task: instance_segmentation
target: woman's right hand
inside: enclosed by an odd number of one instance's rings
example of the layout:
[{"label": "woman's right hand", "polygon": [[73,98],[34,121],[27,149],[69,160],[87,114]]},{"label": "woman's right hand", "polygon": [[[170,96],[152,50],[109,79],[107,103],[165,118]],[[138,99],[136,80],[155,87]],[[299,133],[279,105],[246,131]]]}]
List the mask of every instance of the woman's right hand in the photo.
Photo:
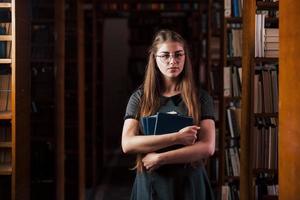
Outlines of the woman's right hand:
[{"label": "woman's right hand", "polygon": [[178,136],[177,140],[179,144],[187,145],[191,145],[194,144],[197,138],[197,136],[198,130],[201,128],[198,126],[193,125],[195,126],[188,126],[178,131]]}]

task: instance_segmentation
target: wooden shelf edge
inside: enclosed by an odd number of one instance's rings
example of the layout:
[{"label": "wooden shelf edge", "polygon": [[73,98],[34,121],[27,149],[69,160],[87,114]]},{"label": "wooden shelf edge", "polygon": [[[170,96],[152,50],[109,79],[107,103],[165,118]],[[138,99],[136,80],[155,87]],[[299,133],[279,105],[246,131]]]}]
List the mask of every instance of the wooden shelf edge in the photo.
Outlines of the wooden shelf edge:
[{"label": "wooden shelf edge", "polygon": [[1,2],[0,4],[0,8],[11,8],[12,6],[12,4],[11,3],[7,3]]},{"label": "wooden shelf edge", "polygon": [[10,35],[0,35],[0,41],[11,41],[12,40],[12,36]]},{"label": "wooden shelf edge", "polygon": [[12,59],[6,58],[0,58],[0,64],[11,64],[12,63]]},{"label": "wooden shelf edge", "polygon": [[259,10],[274,9],[279,9],[279,2],[268,2],[258,1],[256,5],[257,5],[257,9]]},{"label": "wooden shelf edge", "polygon": [[10,142],[0,142],[0,149],[1,147],[4,148],[11,148],[12,147],[12,143]]},{"label": "wooden shelf edge", "polygon": [[12,169],[11,165],[6,165],[0,164],[0,175],[12,175]]},{"label": "wooden shelf edge", "polygon": [[10,112],[0,112],[0,120],[10,120],[12,117],[12,113]]}]

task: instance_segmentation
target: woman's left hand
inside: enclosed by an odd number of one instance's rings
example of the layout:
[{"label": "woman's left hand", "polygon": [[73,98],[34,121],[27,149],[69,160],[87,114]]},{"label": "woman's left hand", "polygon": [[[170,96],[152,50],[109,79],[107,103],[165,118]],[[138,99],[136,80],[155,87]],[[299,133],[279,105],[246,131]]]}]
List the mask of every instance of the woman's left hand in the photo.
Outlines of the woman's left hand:
[{"label": "woman's left hand", "polygon": [[143,164],[143,165],[148,171],[152,171],[158,168],[159,166],[160,168],[160,162],[159,153],[158,153],[152,152],[154,153],[149,153],[144,156],[142,160]]}]

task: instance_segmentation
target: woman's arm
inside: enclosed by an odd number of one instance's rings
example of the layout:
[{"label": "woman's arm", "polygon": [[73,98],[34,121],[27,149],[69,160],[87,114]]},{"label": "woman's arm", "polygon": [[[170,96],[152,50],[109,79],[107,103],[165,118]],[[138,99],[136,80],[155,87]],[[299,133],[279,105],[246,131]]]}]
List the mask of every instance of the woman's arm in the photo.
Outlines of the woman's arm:
[{"label": "woman's arm", "polygon": [[201,127],[200,132],[200,140],[195,143],[195,144],[183,147],[178,149],[165,152],[161,153],[150,153],[145,156],[142,160],[145,167],[149,170],[153,170],[157,168],[162,165],[168,164],[183,163],[187,163],[202,160],[200,159],[206,158],[214,154],[215,146],[215,125],[214,121],[210,119],[206,119],[201,121],[200,126]]},{"label": "woman's arm", "polygon": [[160,149],[170,146],[178,144],[189,145],[194,144],[197,137],[197,132],[199,128],[198,126],[189,126],[184,128],[177,132],[159,135],[139,135],[139,124],[138,120],[134,119],[126,119],[124,122],[122,134],[122,148],[124,153],[146,153],[153,152]]}]

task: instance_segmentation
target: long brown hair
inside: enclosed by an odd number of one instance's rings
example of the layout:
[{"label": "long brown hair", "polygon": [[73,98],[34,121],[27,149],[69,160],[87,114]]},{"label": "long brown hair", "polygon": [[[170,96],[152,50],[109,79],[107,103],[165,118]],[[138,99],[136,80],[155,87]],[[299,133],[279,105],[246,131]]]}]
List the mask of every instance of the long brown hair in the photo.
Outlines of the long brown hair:
[{"label": "long brown hair", "polygon": [[[186,106],[188,111],[188,115],[194,119],[194,124],[199,125],[200,115],[200,105],[198,102],[198,97],[197,90],[193,78],[192,67],[190,59],[188,47],[186,41],[177,33],[173,31],[169,30],[161,30],[156,33],[151,46],[149,50],[149,56],[143,86],[143,94],[141,99],[140,110],[140,117],[152,115],[152,114],[156,113],[160,105],[159,97],[161,96],[163,88],[162,75],[157,66],[155,58],[159,45],[166,42],[177,42],[182,44],[184,51],[185,55],[185,59],[184,68],[179,77],[177,85],[181,93],[181,96]],[[141,156],[139,155],[137,159],[137,163],[136,167],[139,172],[143,169],[141,161]]]}]

